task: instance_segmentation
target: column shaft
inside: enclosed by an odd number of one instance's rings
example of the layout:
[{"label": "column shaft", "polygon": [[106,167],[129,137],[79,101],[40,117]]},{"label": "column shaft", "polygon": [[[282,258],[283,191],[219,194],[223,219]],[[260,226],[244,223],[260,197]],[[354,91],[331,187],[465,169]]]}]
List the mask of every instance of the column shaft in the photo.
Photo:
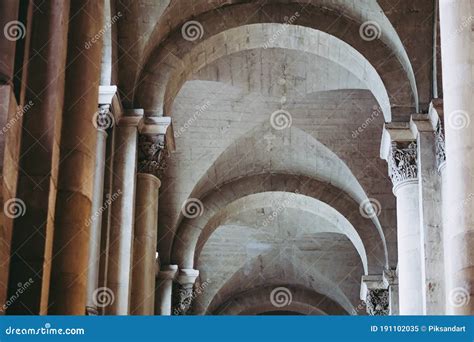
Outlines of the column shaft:
[{"label": "column shaft", "polygon": [[412,122],[417,133],[417,143],[419,190],[421,237],[422,272],[423,290],[423,313],[429,315],[439,315],[445,313],[445,293],[444,270],[443,236],[441,210],[441,191],[440,176],[437,170],[438,169],[436,153],[436,134],[430,121],[427,114],[418,114],[412,116]]},{"label": "column shaft", "polygon": [[412,180],[398,185],[394,190],[397,200],[397,223],[398,245],[399,277],[399,296],[400,294],[399,309],[401,315],[419,315],[423,314],[423,302],[421,268],[422,263],[421,256],[421,236],[419,214],[418,180]]},{"label": "column shaft", "polygon": [[60,137],[61,117],[63,109],[66,54],[69,8],[69,2],[57,0],[33,4],[33,26],[31,44],[32,54],[27,66],[25,103],[29,105],[28,111],[22,114],[23,120],[17,190],[16,196],[18,203],[24,203],[24,212],[16,217],[13,223],[9,285],[9,297],[15,294],[20,283],[33,282],[22,298],[12,303],[8,310],[8,314],[46,314],[48,305],[49,286],[57,179],[58,151],[57,147]]},{"label": "column shaft", "polygon": [[[6,84],[11,82],[13,77],[15,57],[16,40],[17,36],[21,40],[21,35],[25,33],[21,26],[11,24],[18,19],[20,1],[2,1],[0,4],[0,26],[12,39],[5,39],[2,36],[2,43],[0,46],[0,84]],[[14,32],[16,28],[21,31]]]},{"label": "column shaft", "polygon": [[136,179],[137,137],[137,129],[136,125],[115,127],[115,146],[114,151],[112,197],[119,192],[120,196],[111,203],[111,218],[109,236],[109,251],[107,273],[107,286],[113,294],[115,300],[103,309],[105,314],[114,315],[128,315],[130,309],[131,277],[132,255],[134,220],[134,210]]},{"label": "column shaft", "polygon": [[55,219],[54,246],[54,255],[52,263],[52,277],[50,289],[49,314],[84,314],[86,305],[87,277],[87,268],[89,248],[89,229],[87,222],[91,216],[93,184],[96,149],[96,130],[92,120],[97,111],[102,39],[96,39],[87,50],[84,45],[92,40],[103,27],[103,0],[71,1],[70,24],[74,29],[70,30],[68,37],[68,45],[64,113],[62,125],[60,149],[60,162]]},{"label": "column shaft", "polygon": [[172,311],[172,295],[173,281],[177,273],[178,269],[178,265],[165,265],[160,271],[157,277],[155,299],[155,315],[161,315],[170,316]]},{"label": "column shaft", "polygon": [[472,93],[474,82],[473,66],[474,56],[474,50],[472,46],[472,32],[470,19],[474,14],[474,6],[470,0],[459,0],[455,1],[440,1],[440,17],[444,107],[446,138],[446,198],[442,200],[446,211],[445,224],[445,247],[448,267],[447,302],[447,312],[451,314],[470,315],[474,314],[474,250],[474,203],[473,199],[474,189],[474,126],[473,119],[474,97]]},{"label": "column shaft", "polygon": [[87,309],[89,314],[98,314],[97,307],[97,298],[94,298],[94,294],[99,286],[99,266],[101,250],[101,234],[102,212],[104,204],[103,196],[105,163],[106,151],[107,133],[101,129],[97,129],[97,150],[94,177],[94,186],[92,206],[92,214],[89,222],[90,226],[90,238],[87,290]]},{"label": "column shaft", "polygon": [[135,228],[133,241],[133,264],[132,281],[131,314],[140,315],[152,315],[154,312],[156,254],[157,236],[158,212],[158,202],[159,188],[161,184],[159,179],[153,175],[140,172],[137,176],[137,184],[135,214]]}]

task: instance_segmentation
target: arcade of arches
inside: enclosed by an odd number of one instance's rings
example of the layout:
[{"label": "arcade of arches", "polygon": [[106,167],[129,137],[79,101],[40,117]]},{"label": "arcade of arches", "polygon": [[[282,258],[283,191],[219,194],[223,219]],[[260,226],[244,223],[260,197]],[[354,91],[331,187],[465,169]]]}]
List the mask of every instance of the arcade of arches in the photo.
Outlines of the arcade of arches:
[{"label": "arcade of arches", "polygon": [[474,73],[473,25],[474,1],[470,0],[185,0],[0,0],[0,138],[3,212],[0,239],[0,310],[1,314],[124,315],[384,315],[474,314],[474,207],[474,124],[472,120]]}]

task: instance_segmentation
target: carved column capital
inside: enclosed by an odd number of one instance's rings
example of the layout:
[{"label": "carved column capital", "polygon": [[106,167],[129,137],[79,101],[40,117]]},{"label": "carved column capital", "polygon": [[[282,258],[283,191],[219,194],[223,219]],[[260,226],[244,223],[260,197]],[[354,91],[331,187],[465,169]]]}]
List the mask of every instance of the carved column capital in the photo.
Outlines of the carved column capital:
[{"label": "carved column capital", "polygon": [[178,274],[177,281],[175,282],[173,291],[174,303],[173,315],[186,315],[188,311],[191,307],[194,295],[193,291],[195,282],[199,274],[199,270],[189,269],[181,269]]},{"label": "carved column capital", "polygon": [[114,126],[114,119],[113,115],[110,110],[111,106],[110,104],[99,104],[97,114],[96,112],[94,126],[99,130],[105,131],[110,128]]},{"label": "carved column capital", "polygon": [[435,137],[436,157],[438,169],[440,172],[445,165],[446,161],[445,145],[445,141],[444,130],[441,121],[438,121],[435,132],[434,131]]},{"label": "carved column capital", "polygon": [[389,315],[389,293],[388,289],[368,289],[367,294],[366,300],[367,314],[377,316],[385,315]]},{"label": "carved column capital", "polygon": [[153,135],[149,134],[140,134],[138,140],[138,172],[151,174],[161,179],[161,177],[166,165],[165,160],[168,155],[168,151],[166,149],[165,138],[165,134],[157,134]]},{"label": "carved column capital", "polygon": [[395,188],[406,181],[414,181],[418,179],[417,152],[417,145],[415,141],[410,142],[392,142],[391,149],[389,153],[387,161],[388,161],[389,175]]},{"label": "carved column capital", "polygon": [[384,275],[363,275],[361,281],[361,286],[360,299],[364,301],[366,305],[366,310],[369,315],[389,315],[389,292],[388,288],[384,285]]}]

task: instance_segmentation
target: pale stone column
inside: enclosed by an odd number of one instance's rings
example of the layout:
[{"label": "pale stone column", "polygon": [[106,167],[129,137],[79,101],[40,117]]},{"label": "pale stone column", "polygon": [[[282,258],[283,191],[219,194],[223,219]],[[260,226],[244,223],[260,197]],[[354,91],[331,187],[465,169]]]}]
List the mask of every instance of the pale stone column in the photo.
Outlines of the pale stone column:
[{"label": "pale stone column", "polygon": [[[420,221],[421,227],[421,245],[423,293],[423,314],[428,315],[440,315],[445,313],[445,292],[443,238],[441,207],[441,181],[439,173],[437,169],[436,138],[434,127],[429,114],[414,114],[411,118],[411,129],[417,140],[417,164],[419,184]],[[430,111],[433,115],[433,104],[430,105]]]},{"label": "pale stone column", "polygon": [[397,199],[397,228],[399,291],[399,309],[401,315],[423,315],[423,291],[422,266],[420,216],[419,193],[418,187],[417,146],[412,133],[406,125],[402,123],[386,124],[382,144],[382,157],[387,160],[390,177],[394,186],[393,191]]},{"label": "pale stone column", "polygon": [[113,115],[110,110],[112,99],[118,89],[114,86],[99,86],[99,109],[96,115],[97,143],[93,190],[92,207],[92,213],[89,221],[90,231],[90,238],[87,293],[87,301],[86,310],[88,315],[98,315],[97,300],[93,294],[98,290],[100,253],[102,213],[108,205],[104,200],[103,196],[104,184],[104,177],[107,139],[108,135],[107,130],[113,126],[114,120]]},{"label": "pale stone column", "polygon": [[388,289],[389,315],[400,315],[399,308],[399,296],[398,279],[397,270],[391,269],[383,271],[383,278],[384,288]]},{"label": "pale stone column", "polygon": [[172,312],[172,296],[173,282],[178,272],[178,265],[164,265],[158,273],[157,277],[157,281],[155,297],[155,314],[158,315],[170,316]]},{"label": "pale stone column", "polygon": [[193,298],[193,293],[194,285],[196,280],[199,275],[199,271],[194,269],[180,269],[178,275],[176,279],[175,286],[173,290],[174,303],[174,307],[172,313],[174,315],[186,315],[188,311],[191,307]]},{"label": "pale stone column", "polygon": [[443,201],[445,216],[445,250],[447,269],[447,296],[446,306],[448,314],[467,315],[474,315],[474,214],[474,130],[473,113],[474,103],[473,88],[474,78],[473,69],[474,57],[472,25],[471,19],[474,15],[474,4],[469,0],[458,0],[454,1],[442,0],[440,4],[440,17],[444,110],[447,160],[445,173],[446,181],[446,192]]},{"label": "pale stone column", "polygon": [[113,174],[111,197],[116,197],[111,204],[111,209],[109,239],[107,277],[107,290],[113,298],[104,309],[104,313],[108,315],[128,315],[130,308],[131,278],[134,219],[135,192],[136,186],[136,172],[138,124],[142,117],[143,111],[135,110],[132,116],[124,116],[115,127]]},{"label": "pale stone column", "polygon": [[158,214],[158,202],[159,190],[161,183],[159,179],[164,168],[164,159],[166,153],[165,144],[165,136],[170,123],[170,117],[146,118],[140,125],[140,131],[138,147],[138,166],[135,214],[135,229],[133,243],[133,261],[131,307],[130,313],[137,315],[150,315],[154,314],[155,281],[156,277],[155,270],[155,258],[157,246]]},{"label": "pale stone column", "polygon": [[[54,240],[48,314],[85,315],[87,295],[87,270],[89,246],[89,229],[87,222],[91,215],[94,171],[96,148],[96,133],[93,123],[94,116],[97,110],[102,40],[98,39],[86,50],[85,43],[91,40],[103,27],[103,0],[96,1],[71,2],[69,24],[72,28],[67,37],[68,46],[64,106],[61,129],[61,138],[59,148],[59,167],[56,198]],[[48,65],[54,64],[54,61],[47,61]]]},{"label": "pale stone column", "polygon": [[390,304],[389,297],[389,291],[386,287],[384,283],[382,275],[366,275],[362,276],[360,297],[366,304],[366,309],[368,314],[372,316],[377,316],[388,315],[390,310],[389,305]]}]

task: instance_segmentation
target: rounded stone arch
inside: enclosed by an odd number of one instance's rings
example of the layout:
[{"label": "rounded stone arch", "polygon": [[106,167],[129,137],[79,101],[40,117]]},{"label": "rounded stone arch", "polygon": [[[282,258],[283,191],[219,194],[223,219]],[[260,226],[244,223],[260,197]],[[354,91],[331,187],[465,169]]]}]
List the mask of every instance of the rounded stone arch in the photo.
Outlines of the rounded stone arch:
[{"label": "rounded stone arch", "polygon": [[[228,204],[215,214],[207,223],[205,227],[201,230],[196,244],[187,249],[185,253],[188,256],[183,259],[174,259],[179,264],[187,259],[189,263],[193,254],[193,265],[197,265],[201,251],[212,234],[219,226],[231,223],[243,216],[253,218],[252,213],[265,208],[272,208],[271,202],[278,203],[285,207],[277,208],[273,208],[273,212],[278,214],[275,216],[263,216],[260,220],[256,217],[252,228],[257,228],[270,225],[273,221],[282,216],[290,216],[287,224],[296,228],[296,224],[292,225],[291,223],[298,223],[298,231],[295,235],[315,232],[322,233],[327,232],[345,235],[357,251],[361,260],[363,266],[364,274],[368,274],[368,261],[367,250],[371,251],[371,246],[366,246],[356,230],[348,220],[339,212],[331,206],[317,199],[296,193],[272,191],[256,193],[241,197]],[[305,223],[293,221],[291,216],[299,218],[305,217],[309,219]],[[284,215],[283,210],[288,211],[295,212],[295,215]],[[320,227],[313,227],[315,221],[319,223]],[[213,208],[217,208],[215,203],[208,205]],[[191,264],[182,264],[184,267],[189,268]],[[375,258],[371,258],[371,262],[375,262]]]},{"label": "rounded stone arch", "polygon": [[[367,199],[365,192],[346,164],[331,151],[311,136],[299,129],[292,127],[283,131],[271,132],[272,136],[283,140],[291,138],[292,144],[283,144],[270,151],[263,149],[251,149],[245,148],[256,137],[266,136],[272,129],[258,126],[228,147],[216,160],[206,173],[202,175],[189,196],[190,199],[200,199],[203,204],[203,215],[195,218],[185,218],[182,209],[178,216],[162,224],[173,227],[174,236],[159,240],[159,249],[165,263],[176,263],[184,267],[193,267],[196,248],[202,231],[206,227],[216,227],[208,224],[213,217],[219,217],[218,212],[239,198],[261,192],[277,191],[298,193],[321,201],[332,207],[348,220],[358,233],[364,245],[370,247],[367,251],[369,273],[382,271],[384,267],[388,267],[389,253],[383,231],[377,216],[365,217],[361,214],[360,207]],[[236,162],[240,163],[238,168],[228,167]],[[213,233],[211,228],[204,233]]]},{"label": "rounded stone arch", "polygon": [[[130,63],[127,68],[120,68],[124,74],[120,77],[123,81],[124,99],[126,103],[132,100],[136,85],[140,83],[139,73],[157,47],[163,44],[166,39],[176,32],[188,21],[199,19],[204,15],[212,16],[212,12],[219,19],[223,10],[230,7],[232,14],[225,18],[224,25],[230,25],[233,21],[241,23],[246,22],[250,19],[239,13],[238,6],[248,6],[254,12],[262,5],[253,3],[249,0],[228,0],[224,2],[219,0],[197,0],[183,8],[178,4],[168,6],[151,33],[147,38],[148,43],[141,58]],[[380,41],[390,49],[402,66],[414,94],[417,108],[418,98],[415,76],[409,58],[401,40],[396,31],[378,3],[374,1],[361,1],[355,2],[324,0],[292,0],[283,2],[287,6],[291,6],[307,12],[310,8],[313,11],[332,12],[340,21],[341,14],[344,19],[355,22],[357,32],[363,23],[372,23],[378,31]],[[266,7],[282,7],[282,1],[276,1]],[[338,29],[344,33],[339,24]],[[251,21],[253,16],[250,16]]]},{"label": "rounded stone arch", "polygon": [[[150,71],[143,79],[143,88],[137,95],[140,106],[146,108],[159,108],[158,113],[150,113],[160,115],[171,113],[171,107],[179,91],[185,82],[190,79],[192,74],[222,57],[231,55],[242,51],[263,48],[288,49],[309,53],[321,58],[329,60],[350,72],[366,86],[375,96],[385,116],[387,121],[391,121],[391,114],[390,101],[384,83],[375,69],[361,54],[343,41],[324,32],[297,25],[286,26],[282,24],[253,24],[233,28],[219,33],[196,45],[189,53],[178,60],[175,54],[171,54],[166,50],[162,51],[162,55],[156,58],[156,65],[151,66],[145,72]],[[278,39],[271,39],[272,31],[274,36],[278,35]],[[226,45],[229,39],[233,44]],[[154,98],[151,94],[158,94]]]},{"label": "rounded stone arch", "polygon": [[[363,245],[356,249],[363,252],[361,258],[367,258],[367,270],[369,274],[380,272],[387,267],[388,260],[385,250],[385,241],[381,239],[371,220],[361,215],[359,204],[339,189],[330,184],[306,177],[281,174],[261,174],[243,178],[222,185],[219,190],[211,193],[203,199],[202,204],[204,209],[201,216],[191,219],[185,218],[182,222],[177,231],[172,248],[171,262],[179,265],[184,268],[192,268],[201,249],[211,234],[227,216],[232,214],[233,207],[239,207],[239,199],[245,203],[249,195],[271,191],[275,191],[293,193],[298,192],[299,196],[306,196],[309,201],[313,200],[317,203],[322,203],[333,208],[339,223],[346,219],[360,237],[352,236],[353,241],[360,239]],[[256,201],[255,204],[247,203],[248,208],[264,206],[264,203]],[[311,211],[310,207],[302,209]]]},{"label": "rounded stone arch", "polygon": [[[361,273],[352,271],[357,279],[350,282],[341,281],[340,276],[325,272],[324,266],[319,263],[313,263],[312,268],[308,271],[308,265],[302,258],[292,258],[291,262],[279,259],[280,251],[273,251],[251,259],[234,272],[230,277],[213,284],[213,279],[209,279],[210,284],[201,295],[196,297],[193,303],[193,311],[197,314],[204,314],[214,312],[237,294],[249,292],[256,288],[265,287],[273,289],[286,284],[288,288],[299,289],[303,288],[313,293],[318,293],[336,303],[346,312],[351,314],[356,312],[355,308],[360,302],[359,295]],[[335,267],[343,267],[339,258],[334,258]],[[203,273],[200,277],[205,280],[207,275]],[[290,290],[291,296],[298,293]],[[263,265],[272,265],[271,269]],[[362,271],[358,267],[355,271]],[[275,260],[279,261],[275,265]]]},{"label": "rounded stone arch", "polygon": [[[195,18],[206,30],[206,35],[201,42],[189,42],[182,38],[181,30],[176,30],[159,46],[153,52],[142,70],[135,93],[134,106],[142,107],[148,111],[148,115],[170,115],[170,110],[174,97],[193,70],[213,60],[220,55],[225,55],[227,50],[236,51],[249,48],[243,44],[232,46],[234,40],[239,40],[239,27],[242,21],[233,20],[225,23],[216,23],[214,14],[209,12]],[[405,69],[409,67],[401,63],[396,54],[380,40],[366,41],[359,34],[360,25],[346,17],[339,17],[340,25],[330,25],[337,17],[334,12],[328,11],[312,6],[307,6],[295,24],[303,26],[305,30],[315,29],[323,32],[334,41],[338,41],[352,47],[353,51],[358,51],[364,56],[362,60],[375,68],[384,85],[383,89],[387,88],[388,98],[393,114],[397,116],[413,112],[417,106],[416,85]],[[246,24],[280,24],[300,10],[299,6],[289,4],[269,7],[265,12],[269,16],[252,12],[254,5],[243,4],[224,7],[219,11],[220,15],[239,15],[250,19]],[[217,36],[221,38],[205,49],[207,37]],[[327,42],[321,41],[317,42],[318,50],[329,50]],[[250,40],[260,35],[252,35],[245,38],[249,45],[255,48],[259,46]],[[408,78],[400,88],[399,71]],[[267,45],[270,41],[272,30],[260,34],[264,39],[267,34]],[[286,31],[292,31],[296,28],[292,26],[284,26],[285,30],[279,35],[284,36]],[[281,42],[289,43],[289,49],[296,40],[280,39]],[[236,29],[237,36],[224,33],[232,29]],[[391,121],[391,113],[386,113],[386,121]],[[362,68],[365,63],[359,63],[358,68]],[[260,47],[265,48],[263,40]],[[357,54],[351,53],[351,59]]]},{"label": "rounded stone arch", "polygon": [[[319,293],[311,289],[287,284],[279,284],[276,286],[264,286],[241,293],[236,294],[225,302],[221,304],[212,312],[206,312],[206,314],[217,315],[254,315],[265,314],[266,312],[279,311],[285,312],[290,311],[303,315],[348,315],[349,313],[338,303],[330,298]],[[282,296],[288,295],[290,293],[292,297],[282,297],[283,300],[288,299],[284,302],[279,303],[275,306],[272,302],[272,290],[276,296],[278,288],[284,288],[290,292],[285,292],[285,290],[280,289]],[[283,306],[287,302],[288,304]]]}]

